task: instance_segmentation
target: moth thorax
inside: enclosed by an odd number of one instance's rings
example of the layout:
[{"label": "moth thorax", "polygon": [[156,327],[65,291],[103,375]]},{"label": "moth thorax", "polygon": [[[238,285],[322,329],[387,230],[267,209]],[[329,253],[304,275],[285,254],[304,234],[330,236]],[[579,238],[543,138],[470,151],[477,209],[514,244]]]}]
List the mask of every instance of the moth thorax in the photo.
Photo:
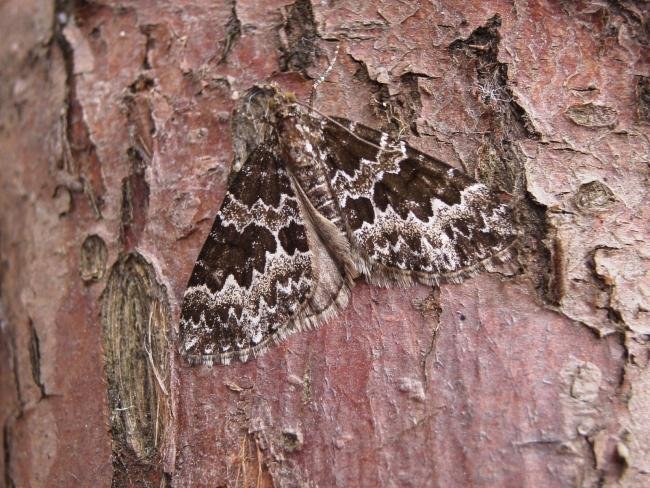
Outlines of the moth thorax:
[{"label": "moth thorax", "polygon": [[313,156],[309,154],[312,150],[310,143],[306,140],[298,127],[297,120],[291,116],[285,116],[280,119],[278,135],[279,135],[279,143],[281,147],[283,155],[287,164],[291,168],[298,168],[312,165]]},{"label": "moth thorax", "polygon": [[331,187],[328,180],[328,175],[316,140],[313,136],[311,127],[295,118],[288,117],[283,120],[280,140],[286,159],[287,167],[297,183],[315,209],[324,217],[336,225],[341,225],[339,213]]}]

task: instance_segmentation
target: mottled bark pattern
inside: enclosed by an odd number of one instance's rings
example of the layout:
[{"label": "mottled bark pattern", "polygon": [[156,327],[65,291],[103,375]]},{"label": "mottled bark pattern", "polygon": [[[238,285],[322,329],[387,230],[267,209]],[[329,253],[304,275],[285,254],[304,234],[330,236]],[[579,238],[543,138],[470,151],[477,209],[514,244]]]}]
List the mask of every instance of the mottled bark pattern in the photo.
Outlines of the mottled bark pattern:
[{"label": "mottled bark pattern", "polygon": [[[522,487],[647,488],[650,484],[650,224],[650,73],[647,0],[411,0],[126,0],[78,1],[3,0],[0,4],[0,363],[0,481],[9,487],[389,487]],[[377,145],[376,129],[456,169],[501,195],[507,192],[518,230],[515,259],[457,283],[380,287],[357,278],[352,288],[345,276],[356,273],[348,231],[375,220],[383,207],[425,218],[430,208],[416,199],[395,203],[412,176],[419,193],[428,174],[405,162],[376,196],[352,195],[344,218],[328,187],[299,186],[325,219],[303,222],[313,269],[328,270],[308,299],[312,316],[330,316],[326,326],[285,338],[256,359],[223,366],[190,366],[178,352],[183,294],[202,246],[238,170],[278,124],[259,124],[270,113],[268,103],[246,103],[251,87],[273,85],[320,112],[359,122],[354,133]],[[298,222],[282,227],[274,248],[300,252]],[[444,183],[434,193],[448,202],[457,202],[461,188]],[[351,145],[357,153],[373,161],[376,146]],[[296,180],[313,182],[298,168],[292,168]]]}]

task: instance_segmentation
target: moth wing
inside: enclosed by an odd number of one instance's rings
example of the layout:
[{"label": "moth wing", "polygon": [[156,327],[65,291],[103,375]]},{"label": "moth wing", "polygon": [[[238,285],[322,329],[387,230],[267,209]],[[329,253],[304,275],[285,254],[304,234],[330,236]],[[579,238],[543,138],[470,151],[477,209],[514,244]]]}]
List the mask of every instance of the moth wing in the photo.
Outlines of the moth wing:
[{"label": "moth wing", "polygon": [[387,135],[363,125],[338,118],[321,123],[325,139],[338,142],[327,145],[326,162],[332,187],[342,213],[359,269],[372,283],[385,284],[395,281],[405,283],[415,280],[432,285],[440,280],[459,280],[494,259],[505,258],[516,237],[511,209],[501,201],[501,196],[454,168],[401,142],[390,139]]},{"label": "moth wing", "polygon": [[180,325],[181,352],[191,362],[229,362],[233,357],[245,361],[250,355],[261,351],[269,341],[277,341],[292,330],[293,320],[303,312],[313,290],[313,255],[309,247],[306,224],[288,172],[269,147],[261,144],[251,155],[232,182],[192,272],[183,300]]}]

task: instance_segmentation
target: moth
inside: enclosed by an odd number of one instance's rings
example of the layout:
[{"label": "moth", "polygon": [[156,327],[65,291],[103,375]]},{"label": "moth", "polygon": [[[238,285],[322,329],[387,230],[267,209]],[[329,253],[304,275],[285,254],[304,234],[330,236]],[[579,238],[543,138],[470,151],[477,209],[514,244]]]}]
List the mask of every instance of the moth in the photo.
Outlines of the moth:
[{"label": "moth", "polygon": [[262,87],[265,105],[262,142],[252,151],[232,181],[194,267],[182,303],[180,327],[180,352],[192,363],[228,363],[233,359],[244,361],[295,332],[312,328],[334,316],[345,307],[355,280],[360,277],[378,286],[406,286],[416,282],[431,285],[447,281],[456,282],[482,269],[488,262],[508,259],[516,235],[512,210],[500,195],[460,171],[377,130],[339,117],[327,117],[271,87]]}]

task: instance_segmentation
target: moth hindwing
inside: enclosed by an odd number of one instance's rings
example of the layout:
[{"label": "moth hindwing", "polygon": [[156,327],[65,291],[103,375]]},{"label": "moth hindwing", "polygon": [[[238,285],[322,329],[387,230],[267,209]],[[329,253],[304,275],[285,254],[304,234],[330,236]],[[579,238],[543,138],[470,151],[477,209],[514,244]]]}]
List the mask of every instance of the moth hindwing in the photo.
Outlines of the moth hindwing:
[{"label": "moth hindwing", "polygon": [[181,353],[192,362],[227,363],[235,357],[243,361],[293,332],[317,325],[345,307],[355,278],[362,276],[369,282],[381,285],[459,281],[494,260],[506,260],[516,236],[511,209],[501,201],[500,195],[448,165],[374,129],[340,118],[328,118],[291,100],[271,88],[264,88],[267,102],[262,140],[234,177],[193,270],[183,299],[180,328]]}]

